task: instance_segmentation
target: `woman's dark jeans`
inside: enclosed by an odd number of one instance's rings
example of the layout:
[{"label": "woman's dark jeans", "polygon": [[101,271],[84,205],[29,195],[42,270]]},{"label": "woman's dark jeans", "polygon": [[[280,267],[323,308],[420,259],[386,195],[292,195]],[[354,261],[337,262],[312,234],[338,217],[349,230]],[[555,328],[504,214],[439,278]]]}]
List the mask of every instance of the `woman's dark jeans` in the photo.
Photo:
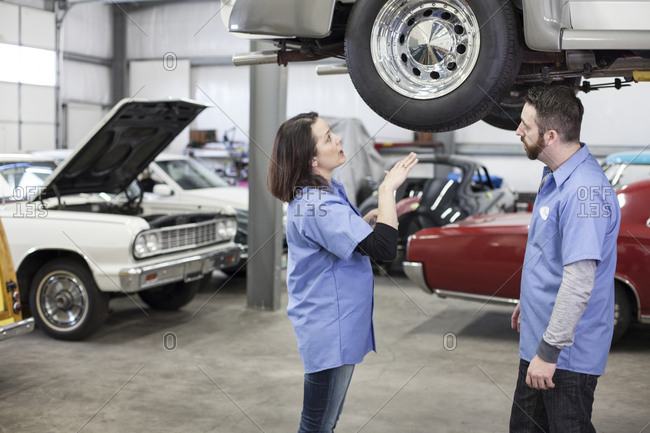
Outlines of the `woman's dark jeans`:
[{"label": "woman's dark jeans", "polygon": [[510,421],[510,433],[538,432],[553,433],[596,433],[591,421],[592,408],[598,376],[557,369],[553,377],[554,388],[542,391],[531,388],[525,383],[529,363],[521,359]]},{"label": "woman's dark jeans", "polygon": [[332,433],[341,413],[354,368],[353,364],[313,373],[305,373],[303,409],[300,426],[298,433]]}]

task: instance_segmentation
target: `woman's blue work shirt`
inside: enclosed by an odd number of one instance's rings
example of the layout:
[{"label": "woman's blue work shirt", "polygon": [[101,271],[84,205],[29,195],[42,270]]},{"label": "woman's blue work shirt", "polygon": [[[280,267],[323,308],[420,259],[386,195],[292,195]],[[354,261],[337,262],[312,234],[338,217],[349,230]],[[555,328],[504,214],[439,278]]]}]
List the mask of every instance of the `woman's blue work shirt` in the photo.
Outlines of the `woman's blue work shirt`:
[{"label": "woman's blue work shirt", "polygon": [[306,187],[289,203],[287,215],[287,238],[288,248],[287,281],[289,298],[287,313],[293,324],[306,374],[350,364],[360,363],[368,352],[375,349],[374,332],[372,323],[374,279],[369,258],[355,251],[356,246],[372,232],[372,228],[362,218],[359,212],[348,200],[342,185],[333,180],[331,188]]}]

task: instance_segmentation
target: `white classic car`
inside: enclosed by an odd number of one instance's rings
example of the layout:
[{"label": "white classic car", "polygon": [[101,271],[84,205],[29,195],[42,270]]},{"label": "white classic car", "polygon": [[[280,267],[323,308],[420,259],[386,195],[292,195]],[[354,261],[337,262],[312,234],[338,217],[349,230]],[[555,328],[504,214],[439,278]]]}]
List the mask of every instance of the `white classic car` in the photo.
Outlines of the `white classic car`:
[{"label": "white classic car", "polygon": [[[141,101],[125,99],[116,105],[82,144],[52,172],[54,161],[27,155],[0,155],[0,189],[4,196],[0,211],[13,258],[23,303],[29,302],[30,310],[38,326],[55,338],[74,340],[83,339],[95,331],[105,321],[110,296],[136,294],[152,308],[167,310],[178,309],[191,301],[203,280],[210,278],[212,271],[239,261],[240,249],[234,242],[237,226],[234,210],[216,204],[176,206],[166,209],[161,204],[151,207],[142,202],[142,193],[130,186],[139,174],[206,106],[189,100]],[[25,187],[43,182],[42,176],[48,176],[41,187]]]},{"label": "white classic car", "polygon": [[[241,247],[241,261],[247,260],[248,256],[247,238],[248,232],[248,220],[249,192],[247,187],[231,185],[207,166],[196,159],[185,155],[162,153],[141,173],[139,183],[145,194],[144,202],[151,206],[161,205],[172,207],[176,205],[221,205],[230,206],[235,210],[237,217],[237,234],[234,241]],[[221,270],[231,275],[240,270],[242,263],[233,263],[232,266],[225,267]]]},{"label": "white classic car", "polygon": [[446,131],[461,128],[482,119],[497,127],[514,130],[518,124],[524,96],[530,87],[542,83],[567,85],[586,91],[595,88],[587,82],[580,84],[582,78],[617,78],[606,86],[619,88],[629,81],[650,81],[650,0],[295,0],[221,0],[223,20],[231,32],[274,40],[278,50],[234,55],[233,62],[239,65],[317,60],[330,57],[342,59],[358,93],[373,110],[392,123],[413,130]]}]

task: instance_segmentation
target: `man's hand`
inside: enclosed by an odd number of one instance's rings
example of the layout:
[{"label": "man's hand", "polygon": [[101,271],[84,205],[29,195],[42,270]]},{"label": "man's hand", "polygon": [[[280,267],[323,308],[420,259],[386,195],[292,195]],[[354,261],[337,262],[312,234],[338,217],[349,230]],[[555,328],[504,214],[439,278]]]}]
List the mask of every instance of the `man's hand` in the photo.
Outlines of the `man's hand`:
[{"label": "man's hand", "polygon": [[526,384],[530,387],[535,389],[544,390],[555,387],[552,378],[556,369],[556,364],[548,363],[536,355],[531,361],[527,371]]},{"label": "man's hand", "polygon": [[520,313],[520,304],[518,303],[511,317],[511,325],[512,329],[516,329],[519,333],[520,331],[520,324],[521,320]]},{"label": "man's hand", "polygon": [[396,205],[396,211],[398,218],[402,215],[414,211],[419,205],[420,199],[419,195],[414,197],[412,197],[401,199]]}]

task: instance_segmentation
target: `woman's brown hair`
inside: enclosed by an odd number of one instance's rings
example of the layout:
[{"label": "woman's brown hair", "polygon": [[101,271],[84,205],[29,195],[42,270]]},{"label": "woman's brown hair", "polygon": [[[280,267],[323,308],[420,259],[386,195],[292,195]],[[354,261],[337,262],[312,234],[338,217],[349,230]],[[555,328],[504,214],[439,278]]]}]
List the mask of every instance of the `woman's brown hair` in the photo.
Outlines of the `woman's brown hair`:
[{"label": "woman's brown hair", "polygon": [[329,186],[328,181],[312,172],[312,159],[316,154],[316,141],[313,136],[311,128],[318,118],[318,114],[314,112],[300,114],[284,122],[279,128],[273,145],[267,181],[268,188],[272,195],[284,202],[290,202],[294,198],[297,191],[301,188],[309,186],[318,187]]}]

